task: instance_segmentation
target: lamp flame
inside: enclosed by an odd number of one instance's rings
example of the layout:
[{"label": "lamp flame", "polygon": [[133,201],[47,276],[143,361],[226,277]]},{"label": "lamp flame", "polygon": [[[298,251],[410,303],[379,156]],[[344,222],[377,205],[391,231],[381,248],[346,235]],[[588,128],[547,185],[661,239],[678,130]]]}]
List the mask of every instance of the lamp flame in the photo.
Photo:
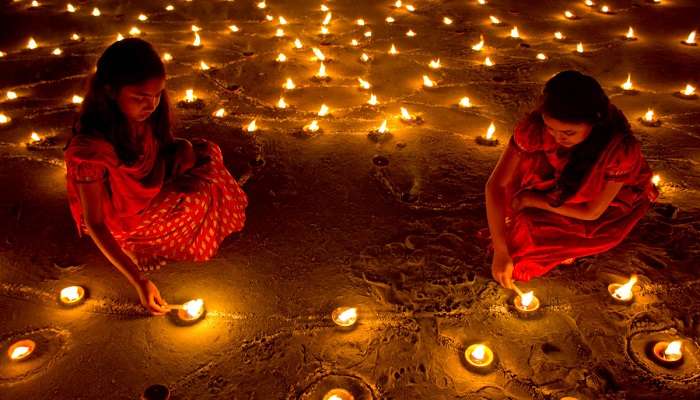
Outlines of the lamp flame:
[{"label": "lamp flame", "polygon": [[388,52],[389,54],[394,55],[398,54],[398,51],[394,44],[392,44],[390,50]]},{"label": "lamp flame", "polygon": [[619,299],[623,300],[627,300],[631,299],[633,295],[632,290],[637,281],[637,275],[632,275],[629,281],[623,285],[619,287],[613,292],[613,296]]},{"label": "lamp flame", "polygon": [[214,114],[215,117],[221,118],[225,116],[225,112],[226,113],[224,108],[219,108]]},{"label": "lamp flame", "polygon": [[95,7],[96,8],[93,8],[92,12],[92,16],[99,17],[101,14],[101,10],[100,12],[99,8]]},{"label": "lamp flame", "polygon": [[194,32],[194,39],[192,45],[192,46],[196,47],[200,47],[201,45],[201,40],[200,35],[196,32]]},{"label": "lamp flame", "polygon": [[13,91],[7,91],[6,94],[7,99],[12,100],[17,98],[19,96]]},{"label": "lamp flame", "polygon": [[582,42],[579,42],[577,45],[576,50],[578,53],[582,53],[584,52],[584,48]]},{"label": "lamp flame", "polygon": [[31,38],[29,39],[26,47],[28,48],[26,49],[30,49],[32,50],[37,48],[38,47],[37,43],[34,38],[29,37]]},{"label": "lamp flame", "polygon": [[236,27],[238,26],[234,24],[229,26],[229,30],[232,32],[238,32],[240,31],[239,27]]},{"label": "lamp flame", "polygon": [[435,59],[437,60],[431,60],[429,64],[429,67],[433,69],[439,69],[441,66],[440,59]]},{"label": "lamp flame", "polygon": [[10,117],[9,117],[4,114],[1,114],[0,112],[0,124],[6,124],[10,122]]},{"label": "lamp flame", "polygon": [[538,53],[536,57],[539,60],[546,60],[547,58],[547,56],[543,53]]},{"label": "lamp flame", "polygon": [[371,88],[371,86],[369,82],[361,78],[358,78],[358,81],[361,88],[367,90]]},{"label": "lamp flame", "polygon": [[480,42],[472,46],[472,50],[477,51],[481,51],[483,48],[485,43],[483,35],[480,35]]},{"label": "lamp flame", "polygon": [[648,109],[644,116],[644,120],[648,121],[649,122],[653,122],[654,120],[654,112],[652,109]]},{"label": "lamp flame", "polygon": [[524,292],[520,299],[521,303],[524,308],[528,308],[532,302],[534,298],[534,293],[535,292],[532,291],[525,293]]},{"label": "lamp flame", "polygon": [[301,41],[297,37],[294,42],[294,46],[296,49],[300,49],[303,48],[303,45]]},{"label": "lamp flame", "polygon": [[691,96],[695,94],[695,87],[689,84],[687,84],[685,88],[681,93],[686,96]]},{"label": "lamp flame", "polygon": [[330,112],[329,107],[324,104],[322,104],[317,114],[320,117],[327,116],[329,113]]},{"label": "lamp flame", "polygon": [[282,28],[278,28],[276,31],[275,36],[278,37],[283,37],[285,34],[283,29]]},{"label": "lamp flame", "polygon": [[283,53],[279,53],[276,59],[276,61],[282,63],[287,61],[287,58],[285,54]]},{"label": "lamp flame", "polygon": [[326,72],[326,70],[325,66],[323,62],[320,63],[319,69],[316,75],[316,76],[320,78],[324,78],[328,76]]},{"label": "lamp flame", "polygon": [[294,89],[296,86],[291,78],[287,78],[287,79],[283,86],[285,89],[290,90]]},{"label": "lamp flame", "polygon": [[651,181],[654,186],[659,186],[661,179],[660,175],[656,174],[652,176]]},{"label": "lamp flame", "polygon": [[42,140],[41,136],[37,133],[36,132],[32,132],[30,136],[30,141],[31,143],[35,143],[40,141]]},{"label": "lamp flame", "polygon": [[254,120],[249,123],[246,128],[247,131],[250,132],[254,132],[257,130],[257,126],[255,118]]},{"label": "lamp flame", "polygon": [[377,130],[378,133],[384,133],[388,132],[387,124],[387,120],[383,120],[382,124],[380,126]]},{"label": "lamp flame", "polygon": [[626,34],[626,38],[630,39],[634,39],[635,38],[634,29],[630,26]]},{"label": "lamp flame", "polygon": [[513,38],[518,38],[520,37],[518,29],[518,27],[516,26],[511,29],[510,36]]},{"label": "lamp flame", "polygon": [[303,130],[306,131],[311,132],[315,132],[319,130],[319,126],[317,121],[316,120],[312,120],[312,122],[304,127]]},{"label": "lamp flame", "polygon": [[501,24],[501,20],[498,18],[492,15],[488,17],[489,18],[492,24],[495,25],[499,25]]},{"label": "lamp flame", "polygon": [[196,300],[191,300],[183,304],[183,309],[186,313],[189,318],[195,319],[200,317],[203,311],[204,303],[202,299],[194,299]]},{"label": "lamp flame", "polygon": [[427,75],[423,75],[422,80],[423,78],[423,83],[424,87],[426,87],[431,88],[435,86],[435,84]]},{"label": "lamp flame", "polygon": [[77,10],[76,9],[71,3],[68,3],[66,7],[68,13],[73,13]]},{"label": "lamp flame", "polygon": [[568,19],[572,19],[576,18],[576,15],[571,12],[572,11],[566,10],[564,13],[565,17]]},{"label": "lamp flame", "polygon": [[401,114],[401,118],[406,121],[410,121],[414,119],[414,117],[410,114],[406,108],[402,107],[400,108]]},{"label": "lamp flame", "polygon": [[676,340],[669,343],[664,351],[664,355],[667,357],[672,358],[676,358],[683,355],[681,350],[682,344],[680,340]]},{"label": "lamp flame", "polygon": [[163,60],[167,62],[172,60],[173,58],[171,54],[166,52],[163,56]]},{"label": "lamp flame", "polygon": [[628,74],[628,76],[627,81],[622,84],[621,86],[623,90],[631,90],[633,89],[633,85],[631,81],[631,74]]},{"label": "lamp flame", "polygon": [[416,35],[416,34],[413,30],[409,29],[410,30],[406,32],[406,36],[409,37],[415,37]]},{"label": "lamp flame", "polygon": [[469,98],[467,97],[462,97],[459,102],[459,106],[463,108],[468,108],[472,106]]},{"label": "lamp flame", "polygon": [[696,32],[695,30],[690,33],[685,41],[685,43],[691,45],[696,43]]},{"label": "lamp flame", "polygon": [[484,360],[486,351],[485,350],[485,346],[481,345],[480,345],[475,346],[475,347],[470,354],[470,357],[475,360],[480,361]]},{"label": "lamp flame", "polygon": [[484,64],[485,66],[489,66],[489,67],[494,65],[494,62],[489,58],[491,57],[486,57],[485,61],[484,59]]},{"label": "lamp flame", "polygon": [[204,62],[205,61],[200,61],[200,66],[201,70],[205,71],[210,69],[209,65]]},{"label": "lamp flame", "polygon": [[330,22],[332,17],[332,13],[331,12],[327,12],[324,19],[322,23],[322,25],[328,25]]},{"label": "lamp flame", "polygon": [[554,35],[555,39],[560,40],[562,40],[566,37],[560,32],[558,31],[554,33]]},{"label": "lamp flame", "polygon": [[371,105],[376,105],[378,104],[378,100],[376,95],[372,94],[371,94],[370,98],[367,103]]},{"label": "lamp flame", "polygon": [[281,97],[278,101],[276,105],[277,107],[281,109],[285,109],[287,107],[287,103],[285,101],[283,97]]},{"label": "lamp flame", "polygon": [[452,19],[448,17],[444,17],[443,19],[443,23],[446,25],[450,25],[454,22],[453,21]]},{"label": "lamp flame", "polygon": [[494,134],[496,129],[494,124],[492,121],[491,123],[487,130],[485,137],[488,140],[492,140]]},{"label": "lamp flame", "polygon": [[197,98],[194,94],[194,90],[192,89],[187,89],[186,92],[184,100],[186,102],[194,102]]},{"label": "lamp flame", "polygon": [[325,61],[325,56],[322,51],[318,48],[314,47],[312,50],[315,56],[318,61]]},{"label": "lamp flame", "polygon": [[71,101],[75,104],[80,104],[83,102],[84,98],[78,95],[73,95]]}]

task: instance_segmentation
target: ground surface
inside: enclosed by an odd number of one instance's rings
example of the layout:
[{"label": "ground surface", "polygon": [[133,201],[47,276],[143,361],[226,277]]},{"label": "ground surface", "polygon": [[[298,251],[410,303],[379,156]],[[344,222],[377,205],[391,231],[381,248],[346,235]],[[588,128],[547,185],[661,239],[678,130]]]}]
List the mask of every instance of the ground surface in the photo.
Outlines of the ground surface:
[{"label": "ground surface", "polygon": [[[20,98],[0,101],[0,112],[13,118],[13,124],[0,130],[0,218],[0,349],[21,338],[31,338],[41,344],[33,358],[19,364],[0,357],[0,398],[5,399],[133,399],[151,383],[168,384],[175,399],[320,399],[330,387],[345,387],[361,399],[556,399],[566,395],[584,399],[692,399],[700,392],[700,196],[700,102],[672,96],[688,83],[699,84],[700,48],[680,44],[697,25],[700,8],[694,0],[609,1],[615,15],[603,15],[577,1],[490,0],[481,6],[475,0],[410,2],[417,11],[395,10],[387,0],[328,1],[332,14],[329,39],[317,35],[325,14],[319,1],[271,1],[261,11],[252,0],[173,2],[174,11],[165,11],[166,2],[76,1],[77,13],[65,12],[65,2],[1,2],[0,89],[16,91]],[[88,238],[78,239],[67,208],[62,150],[76,107],[70,104],[103,48],[133,25],[162,52],[170,52],[168,88],[176,101],[191,87],[206,105],[202,111],[178,109],[178,136],[208,138],[220,144],[231,171],[238,177],[252,164],[253,174],[244,187],[251,200],[245,230],[225,240],[216,258],[207,264],[173,263],[150,275],[170,304],[202,296],[209,310],[206,319],[191,327],[176,327],[169,318],[149,318],[138,304],[135,292],[112,268]],[[557,70],[576,68],[596,76],[632,122],[651,166],[662,177],[660,201],[623,244],[608,253],[580,261],[522,286],[534,290],[544,305],[539,319],[523,320],[511,310],[512,293],[500,289],[490,277],[485,244],[475,233],[486,226],[483,186],[517,120],[531,107],[544,82]],[[669,338],[684,339],[685,363],[676,370],[664,369],[650,362],[643,351],[646,343]],[[464,347],[478,341],[491,345],[498,360],[492,372],[478,375],[464,368]],[[606,291],[608,283],[625,281],[632,272],[641,276],[633,305],[613,305]],[[89,288],[89,300],[79,307],[67,310],[55,304],[58,290],[74,283]],[[357,305],[361,317],[355,330],[339,331],[328,317],[338,305]],[[314,45],[332,59],[325,64],[332,80],[326,83],[310,80],[320,64],[311,58]],[[31,151],[24,145],[32,131],[58,137],[55,147]],[[473,141],[494,121],[501,146],[481,148]],[[386,119],[393,136],[380,144],[367,139],[367,133]],[[397,117],[400,105],[423,116],[422,126],[405,126]],[[652,106],[664,123],[658,128],[646,128],[637,121]],[[314,118],[324,131],[311,139],[292,135]],[[381,104],[368,107],[369,92],[358,90],[357,77],[369,80]],[[202,50],[189,49],[192,23],[201,27]],[[639,92],[631,96],[619,92],[629,72]],[[280,14],[288,20],[285,38],[274,38]],[[459,110],[454,104],[467,95],[477,107]],[[620,39],[631,25],[640,39],[629,43]],[[423,73],[438,83],[431,91],[420,87]],[[470,49],[482,33],[487,43],[482,53]],[[329,118],[314,115],[323,102],[332,109]],[[583,17],[573,22],[561,17],[566,8]],[[285,92],[280,85],[291,76],[298,88]],[[251,134],[240,129],[255,119],[260,130]],[[274,108],[281,94],[292,107],[284,110]],[[40,44],[37,50],[24,50],[30,35]],[[431,71],[427,62],[438,57],[444,68]],[[507,38],[515,24],[525,40]],[[488,15],[501,17],[503,27],[489,25]],[[305,49],[296,52],[290,42],[299,37]],[[290,59],[282,66],[274,62],[280,51]],[[363,50],[374,59],[366,65],[358,60]],[[579,40],[586,46],[583,56],[573,53]],[[221,119],[210,115],[222,106],[228,114]],[[497,64],[490,68],[480,65],[487,55]],[[555,42],[553,31],[562,31],[568,39]],[[103,13],[99,18],[89,15],[96,4]],[[534,58],[539,51],[548,55],[545,62]],[[393,42],[400,54],[386,54]],[[354,24],[359,17],[366,19],[365,28]],[[150,17],[145,23],[136,19],[142,12]],[[76,31],[85,41],[69,40]],[[201,72],[200,60],[213,68]]]}]

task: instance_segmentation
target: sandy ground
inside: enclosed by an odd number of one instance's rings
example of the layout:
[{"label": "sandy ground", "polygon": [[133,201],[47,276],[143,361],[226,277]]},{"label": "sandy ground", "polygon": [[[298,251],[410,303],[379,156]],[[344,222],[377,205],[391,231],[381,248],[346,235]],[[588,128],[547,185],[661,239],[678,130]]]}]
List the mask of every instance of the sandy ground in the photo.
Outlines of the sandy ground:
[{"label": "sandy ground", "polygon": [[[688,83],[699,84],[700,49],[679,43],[697,26],[700,8],[694,0],[630,1],[608,1],[615,15],[603,15],[577,1],[488,0],[487,6],[471,1],[410,1],[417,11],[395,10],[387,0],[329,1],[332,35],[324,40],[317,35],[324,15],[318,1],[269,1],[264,11],[251,0],[173,2],[175,11],[164,11],[166,2],[73,2],[79,11],[67,14],[65,2],[3,2],[0,18],[0,89],[17,91],[19,99],[0,101],[0,111],[14,120],[0,131],[0,217],[0,399],[136,399],[146,386],[159,382],[171,388],[174,399],[319,399],[332,387],[347,388],[359,399],[604,399],[694,399],[700,392],[700,196],[700,102],[672,96]],[[112,268],[88,238],[78,239],[67,206],[62,151],[76,107],[69,102],[72,94],[81,94],[84,78],[105,46],[135,25],[163,52],[170,52],[168,87],[176,101],[191,87],[205,103],[203,111],[178,109],[178,136],[205,137],[220,144],[231,172],[238,177],[253,164],[253,174],[244,187],[251,200],[245,230],[225,240],[216,258],[206,264],[173,263],[150,275],[170,304],[202,296],[209,311],[204,321],[182,328],[166,317],[148,318],[129,284]],[[512,308],[513,295],[491,281],[485,243],[475,233],[486,226],[483,192],[485,181],[519,117],[530,108],[545,81],[556,71],[575,68],[596,76],[633,123],[652,168],[662,176],[660,201],[620,247],[600,256],[583,259],[523,286],[534,291],[543,304],[540,314],[523,320]],[[650,342],[682,338],[685,363],[674,370],[651,363],[644,349]],[[493,369],[480,374],[465,368],[464,348],[475,342],[487,343],[497,355]],[[641,277],[633,305],[614,304],[606,291],[609,282],[624,282],[634,272]],[[88,288],[90,298],[80,306],[69,310],[56,304],[58,290],[74,283]],[[330,319],[332,309],[342,305],[358,306],[360,317],[354,330],[339,330]],[[5,354],[10,343],[25,337],[40,345],[27,361],[11,363]],[[318,68],[310,48],[317,45],[331,60],[325,64],[332,81],[323,84],[310,79]],[[24,146],[32,131],[56,136],[56,145],[32,151]],[[493,121],[501,146],[481,147],[473,142]],[[406,127],[397,117],[400,105],[423,117],[423,125]],[[385,118],[393,136],[378,144],[366,138]],[[660,128],[643,127],[637,120],[651,106],[663,120]],[[371,82],[381,104],[367,107],[368,92],[357,89],[358,76]],[[293,134],[316,118],[324,132],[308,139]],[[265,21],[265,15],[286,16],[285,38],[273,37],[279,21]],[[202,50],[190,50],[192,23],[201,27]],[[629,96],[618,88],[630,72],[638,93]],[[437,81],[437,87],[426,91],[420,86],[423,73]],[[459,110],[454,104],[467,95],[477,107]],[[631,25],[640,39],[629,43],[620,39]],[[487,41],[483,53],[470,50],[482,33]],[[323,102],[331,108],[331,116],[319,118],[314,115]],[[282,94],[292,107],[283,111],[273,107]],[[280,85],[291,76],[298,89],[284,92]],[[250,134],[240,128],[255,119],[260,130]],[[517,25],[524,40],[507,38],[512,26]],[[568,8],[582,19],[568,22],[561,15]],[[503,19],[501,28],[487,24],[489,14]],[[40,44],[37,50],[24,50],[30,35]],[[427,63],[438,57],[444,68],[430,71]],[[274,63],[279,51],[290,57],[285,65]],[[300,52],[290,46],[296,36],[305,44]],[[357,60],[363,51],[374,58],[368,65]],[[221,106],[228,112],[222,119],[210,115]],[[583,56],[573,53],[579,40],[586,46]],[[490,68],[480,65],[487,55],[497,64]],[[568,37],[561,42],[551,37],[558,29]],[[396,57],[386,54],[392,43],[400,50]],[[198,68],[202,59],[213,68],[205,73]],[[96,3],[103,16],[89,16]],[[145,23],[136,20],[141,11],[150,17]],[[241,30],[233,34],[226,26],[235,23]],[[534,58],[539,51],[548,55],[545,62]],[[85,40],[71,42],[74,31]],[[362,16],[365,28],[353,23]]]}]

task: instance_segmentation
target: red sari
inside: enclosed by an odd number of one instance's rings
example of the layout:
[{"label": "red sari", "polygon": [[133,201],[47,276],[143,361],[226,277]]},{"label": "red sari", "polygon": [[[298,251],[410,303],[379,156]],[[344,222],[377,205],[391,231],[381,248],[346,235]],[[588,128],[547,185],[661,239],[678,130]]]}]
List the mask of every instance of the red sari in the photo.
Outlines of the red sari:
[{"label": "red sari", "polygon": [[[516,213],[508,208],[507,243],[514,265],[513,279],[526,281],[546,273],[558,265],[577,258],[607,251],[621,242],[628,234],[658,196],[658,192],[651,182],[652,173],[641,152],[640,144],[632,134],[616,133],[605,149],[576,194],[565,201],[564,206],[589,202],[601,192],[607,181],[624,182],[623,186],[601,217],[592,221],[576,219],[540,209],[528,208]],[[516,127],[509,145],[518,151],[521,160],[515,172],[513,185],[508,192],[508,205],[513,197],[523,190],[547,191],[553,189],[567,161],[567,153],[543,128],[536,118],[527,118]],[[613,106],[613,113],[622,113]]]},{"label": "red sari", "polygon": [[103,181],[108,195],[104,199],[102,207],[106,225],[122,248],[135,256],[139,264],[151,264],[153,260],[181,261],[185,260],[204,261],[212,257],[225,237],[242,229],[245,221],[246,196],[224,165],[221,151],[217,145],[204,139],[192,139],[197,161],[188,173],[196,178],[195,190],[188,193],[179,192],[164,184],[164,166],[158,142],[148,133],[144,140],[143,154],[131,166],[121,162],[111,144],[104,140],[83,135],[76,135],[71,141],[65,152],[67,171],[67,190],[70,209],[80,234],[87,232],[77,186],[86,182]]}]

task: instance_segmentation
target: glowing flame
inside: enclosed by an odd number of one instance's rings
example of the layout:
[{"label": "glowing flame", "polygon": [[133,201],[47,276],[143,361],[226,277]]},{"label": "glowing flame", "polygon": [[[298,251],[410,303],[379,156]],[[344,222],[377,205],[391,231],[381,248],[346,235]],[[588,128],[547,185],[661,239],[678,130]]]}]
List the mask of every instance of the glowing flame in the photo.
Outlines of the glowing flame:
[{"label": "glowing flame", "polygon": [[6,96],[9,100],[12,100],[17,98],[19,96],[13,91],[7,91]]},{"label": "glowing flame", "polygon": [[320,117],[326,116],[328,115],[330,111],[329,107],[324,104],[322,104],[317,114]]},{"label": "glowing flame", "polygon": [[518,27],[516,26],[512,28],[510,32],[510,36],[513,38],[518,38],[520,37],[518,29]]},{"label": "glowing flame", "polygon": [[385,21],[390,24],[396,21],[395,20],[393,17],[390,16],[386,18]]},{"label": "glowing flame", "polygon": [[571,12],[572,11],[566,10],[564,13],[565,17],[568,19],[572,19],[576,18],[576,15]]},{"label": "glowing flame", "polygon": [[276,59],[277,62],[286,62],[287,60],[287,58],[285,54],[281,53],[279,53]]},{"label": "glowing flame", "polygon": [[312,120],[312,122],[304,127],[303,129],[306,131],[313,132],[315,132],[319,130],[319,126],[317,121],[316,120]]},{"label": "glowing flame", "polygon": [[291,78],[287,78],[287,79],[283,86],[285,89],[290,90],[294,89],[296,86]]},{"label": "glowing flame", "polygon": [[326,72],[326,70],[325,66],[323,62],[320,63],[319,69],[316,75],[316,76],[320,78],[324,78],[328,76]]},{"label": "glowing flame", "polygon": [[576,50],[578,53],[582,53],[584,52],[584,48],[582,42],[579,42],[577,45]]},{"label": "glowing flame", "polygon": [[609,6],[605,5],[603,5],[600,10],[603,13],[609,13],[610,11],[610,10]]},{"label": "glowing flame", "polygon": [[329,29],[325,26],[322,26],[320,32],[321,35],[328,35],[330,33]]},{"label": "glowing flame", "polygon": [[200,61],[200,66],[201,70],[205,71],[210,69],[209,65],[204,62],[205,61]]},{"label": "glowing flame", "polygon": [[547,56],[543,53],[538,53],[536,57],[539,60],[546,60],[547,58]]},{"label": "glowing flame", "polygon": [[483,35],[480,35],[480,42],[472,46],[472,50],[477,51],[481,51],[483,48],[485,43]]},{"label": "glowing flame", "polygon": [[191,300],[183,304],[183,308],[188,316],[189,317],[194,319],[199,317],[202,314],[203,310],[204,303],[202,299],[194,299],[196,300]]},{"label": "glowing flame", "polygon": [[489,67],[494,65],[494,62],[489,58],[491,57],[486,57],[485,61],[484,59],[484,64],[485,66],[489,66]]},{"label": "glowing flame", "polygon": [[254,132],[258,129],[257,126],[255,118],[254,120],[249,123],[246,127],[246,130],[249,132]]},{"label": "glowing flame", "polygon": [[423,78],[423,86],[426,87],[431,88],[435,86],[435,84],[427,75],[423,75],[422,80]]},{"label": "glowing flame", "polygon": [[495,25],[499,25],[501,24],[501,20],[498,18],[492,15],[488,17],[489,18],[492,24]]},{"label": "glowing flame", "polygon": [[163,56],[163,60],[167,62],[167,61],[171,61],[173,58],[171,54],[166,52]]},{"label": "glowing flame", "polygon": [[276,31],[275,36],[278,37],[283,37],[285,34],[283,29],[282,28],[278,28]]},{"label": "glowing flame", "polygon": [[487,4],[487,0],[478,0],[478,4],[483,5]]},{"label": "glowing flame", "polygon": [[24,358],[30,354],[31,352],[31,348],[27,346],[16,346],[9,355],[12,360],[16,360]]},{"label": "glowing flame", "polygon": [[591,0],[585,0],[585,4],[590,7],[596,6],[595,5],[595,3]]},{"label": "glowing flame", "polygon": [[695,94],[695,87],[689,84],[687,84],[684,90],[681,91],[682,94],[687,96],[691,96]]},{"label": "glowing flame", "polygon": [[480,361],[484,360],[486,352],[485,347],[486,346],[481,345],[477,345],[472,351],[470,354],[470,357],[475,360]]},{"label": "glowing flame", "polygon": [[75,104],[80,104],[83,102],[84,98],[78,95],[73,95],[71,101]]},{"label": "glowing flame", "polygon": [[68,3],[66,7],[68,13],[73,13],[77,10],[76,9],[71,3]]},{"label": "glowing flame", "polygon": [[62,54],[64,52],[59,48],[55,48],[52,52],[53,55],[57,55],[57,56]]},{"label": "glowing flame", "polygon": [[232,32],[238,32],[240,31],[239,27],[236,27],[238,26],[234,24],[229,26],[229,30]]},{"label": "glowing flame", "polygon": [[371,88],[371,86],[369,82],[361,78],[358,78],[358,81],[361,88],[367,90]]},{"label": "glowing flame", "polygon": [[398,50],[396,48],[394,44],[392,44],[390,50],[388,52],[389,54],[394,55],[398,54]]},{"label": "glowing flame", "polygon": [[96,7],[94,8],[93,8],[92,12],[92,16],[99,17],[101,14],[100,10],[98,10],[100,9]]},{"label": "glowing flame", "polygon": [[32,50],[37,48],[38,47],[37,43],[34,38],[30,38],[28,41],[27,45],[27,49],[32,49]]},{"label": "glowing flame", "polygon": [[37,0],[33,0],[31,4],[32,7],[38,7],[40,5],[38,1]]},{"label": "glowing flame", "polygon": [[261,1],[257,3],[257,7],[260,9],[265,9],[267,6],[265,1]]},{"label": "glowing flame", "polygon": [[409,12],[413,12],[417,9],[412,5],[406,5],[405,7]]},{"label": "glowing flame", "polygon": [[352,39],[350,43],[352,47],[353,46],[358,46],[359,44],[358,40],[356,39]]},{"label": "glowing flame", "polygon": [[648,109],[644,116],[644,120],[648,121],[649,122],[653,122],[654,120],[654,112],[652,109]]},{"label": "glowing flame", "polygon": [[120,41],[124,39],[124,36],[120,33],[118,33],[116,40],[116,41]]},{"label": "glowing flame", "polygon": [[75,41],[80,40],[80,36],[76,33],[73,33],[71,37],[71,39]]},{"label": "glowing flame", "polygon": [[30,142],[33,143],[38,142],[42,140],[41,136],[37,133],[36,132],[32,132],[30,136]]},{"label": "glowing flame", "polygon": [[387,124],[387,120],[384,120],[380,126],[377,130],[378,133],[384,133],[388,132]]},{"label": "glowing flame", "polygon": [[488,128],[485,137],[487,140],[491,140],[492,139],[496,129],[494,123],[492,122]]},{"label": "glowing flame", "polygon": [[276,105],[277,107],[281,109],[285,109],[287,107],[287,103],[285,101],[283,97],[281,97],[278,101]]},{"label": "glowing flame", "polygon": [[278,20],[280,25],[286,25],[288,23],[286,19],[284,18],[286,17],[280,16],[279,15]]},{"label": "glowing flame", "polygon": [[360,58],[361,61],[364,62],[368,62],[370,58],[369,57],[366,53],[363,53]]},{"label": "glowing flame", "polygon": [[324,21],[323,19],[322,25],[328,25],[330,22],[332,17],[332,13],[330,12],[328,12],[325,16]]},{"label": "glowing flame", "polygon": [[651,181],[654,186],[659,186],[661,179],[660,175],[657,174],[652,176]]},{"label": "glowing flame", "polygon": [[535,292],[531,291],[530,292],[524,293],[523,294],[520,298],[521,305],[525,308],[528,308],[532,302],[534,298],[534,293]]},{"label": "glowing flame", "polygon": [[79,301],[82,297],[82,289],[78,286],[71,286],[65,288],[61,290],[60,295],[61,300],[65,303],[73,303]]},{"label": "glowing flame", "polygon": [[142,14],[141,13],[138,17],[138,20],[143,22],[149,19],[148,18],[146,15]]},{"label": "glowing flame", "polygon": [[429,67],[433,69],[439,69],[441,66],[440,59],[435,59],[437,60],[431,60],[429,64]]},{"label": "glowing flame", "polygon": [[[342,324],[346,324],[351,321],[355,320],[357,317],[357,308],[349,308],[341,312],[337,317],[337,321]],[[384,121],[384,126],[386,125],[386,121]]]},{"label": "glowing flame", "polygon": [[301,41],[297,37],[294,42],[294,46],[296,49],[300,49],[303,48],[303,45]]},{"label": "glowing flame", "polygon": [[367,39],[368,38],[372,37],[372,31],[366,31],[365,33],[364,31],[364,35]]},{"label": "glowing flame", "polygon": [[329,7],[324,4],[322,4],[320,8],[323,12],[329,11]]},{"label": "glowing flame", "polygon": [[267,21],[273,21],[274,19],[275,18],[271,15],[266,15],[265,17]]},{"label": "glowing flame", "polygon": [[200,35],[196,32],[194,32],[194,39],[192,45],[192,46],[196,47],[200,47],[201,45],[201,40]]},{"label": "glowing flame", "polygon": [[318,61],[324,61],[326,60],[325,56],[322,51],[318,48],[314,47],[312,50],[315,56]]},{"label": "glowing flame", "polygon": [[686,44],[695,44],[696,42],[696,32],[695,30],[690,33],[685,41]]},{"label": "glowing flame", "polygon": [[1,114],[0,112],[0,124],[5,124],[9,123],[11,119],[7,116],[5,114]]},{"label": "glowing flame", "polygon": [[664,351],[664,355],[667,357],[672,358],[676,358],[683,355],[681,350],[682,344],[680,340],[676,340],[669,343]]},{"label": "glowing flame", "polygon": [[216,111],[215,111],[213,115],[216,117],[220,118],[224,117],[226,113],[224,108],[221,108]]},{"label": "glowing flame", "polygon": [[467,97],[462,97],[458,103],[460,107],[465,108],[469,108],[472,106],[469,98]]},{"label": "glowing flame", "polygon": [[394,7],[397,8],[401,8],[402,6],[402,1],[400,0],[396,0],[395,4],[394,2]]},{"label": "glowing flame", "polygon": [[630,26],[626,34],[626,38],[631,39],[635,38],[634,29]]},{"label": "glowing flame", "polygon": [[367,103],[371,105],[376,105],[378,104],[378,100],[376,95],[372,94],[371,94],[370,98]]},{"label": "glowing flame", "polygon": [[627,300],[632,298],[633,294],[632,289],[637,281],[637,275],[632,275],[629,281],[623,285],[619,287],[613,292],[613,296],[619,299],[623,300]]},{"label": "glowing flame", "polygon": [[406,36],[411,37],[415,37],[416,35],[416,33],[412,30],[410,30],[406,32]]},{"label": "glowing flame", "polygon": [[165,7],[166,11],[173,11],[175,9],[173,5],[168,5]]},{"label": "glowing flame", "polygon": [[402,107],[400,108],[401,114],[401,118],[406,121],[410,121],[414,119],[414,117],[410,114],[406,108]]},{"label": "glowing flame", "polygon": [[566,37],[560,32],[558,31],[554,33],[554,35],[555,39],[560,40],[562,40]]},{"label": "glowing flame", "polygon": [[633,89],[633,85],[631,81],[631,74],[628,74],[628,76],[627,81],[622,84],[621,86],[623,90],[631,90]]},{"label": "glowing flame", "polygon": [[194,93],[194,90],[192,89],[187,89],[186,92],[184,100],[186,102],[194,102],[197,98]]},{"label": "glowing flame", "polygon": [[197,32],[201,31],[201,28],[196,25],[191,25],[191,28],[192,32]]},{"label": "glowing flame", "polygon": [[450,25],[454,22],[453,21],[452,19],[448,17],[444,17],[443,19],[443,23],[446,25]]},{"label": "glowing flame", "polygon": [[357,25],[360,26],[364,26],[365,24],[365,20],[363,19],[357,19],[356,22]]}]

